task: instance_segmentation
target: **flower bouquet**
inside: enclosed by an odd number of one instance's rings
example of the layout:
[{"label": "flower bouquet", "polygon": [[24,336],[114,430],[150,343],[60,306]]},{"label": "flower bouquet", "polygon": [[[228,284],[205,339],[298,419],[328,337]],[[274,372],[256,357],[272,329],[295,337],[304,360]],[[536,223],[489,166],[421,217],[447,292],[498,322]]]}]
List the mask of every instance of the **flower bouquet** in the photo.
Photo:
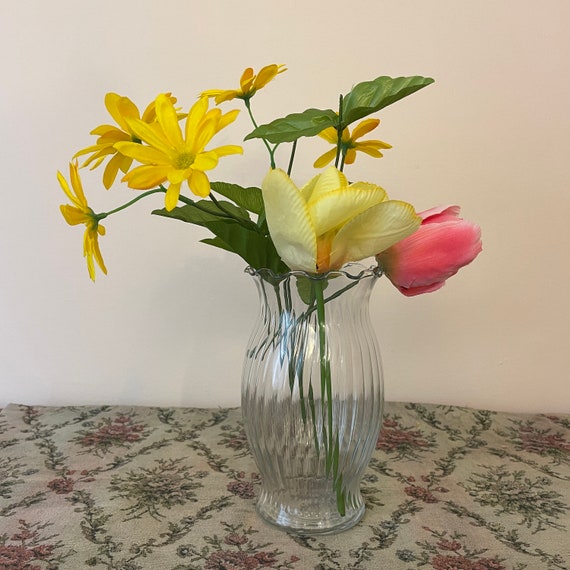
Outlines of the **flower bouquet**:
[{"label": "flower bouquet", "polygon": [[[264,480],[257,506],[260,515],[270,522],[298,533],[336,532],[354,526],[365,511],[358,485],[374,448],[380,428],[383,398],[380,359],[366,304],[374,284],[383,273],[404,294],[410,296],[440,289],[448,278],[475,258],[481,249],[480,228],[460,218],[458,206],[437,207],[418,214],[411,204],[389,198],[385,190],[372,182],[350,181],[344,172],[360,152],[379,159],[391,145],[379,140],[361,140],[381,122],[370,116],[434,82],[421,76],[391,78],[384,76],[355,85],[348,93],[339,97],[336,109],[308,109],[259,125],[252,110],[252,97],[286,69],[273,63],[255,73],[250,67],[243,72],[238,90],[205,90],[186,113],[178,107],[176,97],[163,92],[141,112],[129,98],[109,92],[104,103],[115,124],[103,124],[90,132],[97,137],[95,144],[78,151],[70,165],[69,183],[58,171],[58,181],[71,203],[60,207],[69,225],[85,225],[83,248],[90,277],[95,280],[96,266],[107,274],[98,239],[106,233],[101,221],[154,194],[164,194],[164,207],[152,213],[201,226],[212,234],[201,242],[239,255],[246,263],[260,294],[261,311],[246,352],[242,388],[242,407],[249,444]],[[267,152],[270,170],[260,177],[261,186],[243,187],[232,182],[210,181],[208,174],[225,156],[243,153],[241,145],[212,146],[211,140],[238,117],[239,109],[223,113],[218,106],[236,100],[243,102],[253,128],[244,140],[259,140]],[[84,157],[81,167],[96,168],[104,164],[103,185],[109,190],[121,171],[121,180],[138,193],[132,200],[110,211],[97,213],[88,204],[79,173],[79,157]],[[319,173],[300,187],[291,178],[299,139],[317,135],[333,146],[313,162]],[[291,154],[284,169],[276,165],[276,149],[289,144]],[[377,262],[370,269],[357,263],[370,258]]]}]

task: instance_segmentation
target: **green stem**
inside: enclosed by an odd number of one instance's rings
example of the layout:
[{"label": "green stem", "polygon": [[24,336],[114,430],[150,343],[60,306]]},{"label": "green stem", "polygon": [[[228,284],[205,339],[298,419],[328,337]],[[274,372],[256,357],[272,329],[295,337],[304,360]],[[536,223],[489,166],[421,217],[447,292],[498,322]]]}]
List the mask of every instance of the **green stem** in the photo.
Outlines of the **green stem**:
[{"label": "green stem", "polygon": [[288,176],[292,175],[291,174],[294,159],[297,145],[298,141],[298,139],[297,139],[293,142],[290,159],[287,172]]},{"label": "green stem", "polygon": [[234,220],[239,224],[248,229],[252,228],[251,224],[249,224],[244,220],[233,214],[224,207],[215,197],[211,192],[209,195],[209,197],[211,200],[222,213],[223,217]]},{"label": "green stem", "polygon": [[319,280],[314,283],[315,296],[319,334],[320,369],[321,381],[322,414],[327,413],[326,424],[323,416],[323,440],[326,454],[325,461],[327,475],[332,473],[333,488],[336,493],[338,513],[342,516],[346,515],[346,500],[343,482],[342,473],[339,473],[340,449],[339,433],[333,434],[333,408],[332,377],[326,337],[327,333],[326,324],[325,305],[323,281]]},{"label": "green stem", "polygon": [[326,429],[323,417],[323,428],[324,442],[327,453],[326,458],[326,462],[327,472],[329,472],[333,464],[335,450],[333,446],[333,411],[332,384],[330,362],[326,338],[327,334],[325,312],[325,306],[322,280],[317,280],[314,282],[315,288],[315,296],[317,311],[317,317],[319,340],[320,368],[322,411],[327,414]]},{"label": "green stem", "polygon": [[[272,169],[275,169],[275,160],[274,155],[277,145],[275,147],[271,148],[268,142],[265,138],[262,138],[263,143],[265,145],[270,157],[270,164]],[[255,128],[258,128],[258,125],[251,110],[250,99],[243,99],[250,118]]]},{"label": "green stem", "polygon": [[[342,140],[343,127],[342,124],[343,119],[342,114],[343,96],[344,95],[340,94],[339,99],[338,124],[336,128],[337,132],[337,150],[335,160],[335,167],[339,168],[338,167],[339,161],[341,156]],[[343,158],[343,165],[344,163],[344,156]],[[342,166],[340,170],[342,171]]]},{"label": "green stem", "polygon": [[339,169],[342,172],[344,169],[346,156],[346,152],[344,150],[342,153],[341,163]]},{"label": "green stem", "polygon": [[144,192],[128,202],[108,212],[104,212],[96,215],[97,220],[101,220],[109,216],[125,209],[129,207],[140,200],[150,195],[158,193],[166,193],[166,188],[162,187],[158,188]]}]

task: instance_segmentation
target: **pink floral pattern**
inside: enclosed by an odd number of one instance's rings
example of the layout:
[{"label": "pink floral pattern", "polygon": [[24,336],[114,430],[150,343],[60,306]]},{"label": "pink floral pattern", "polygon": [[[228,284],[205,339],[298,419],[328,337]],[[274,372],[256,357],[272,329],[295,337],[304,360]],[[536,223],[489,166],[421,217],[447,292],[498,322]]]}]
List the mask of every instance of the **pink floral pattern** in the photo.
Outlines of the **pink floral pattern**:
[{"label": "pink floral pattern", "polygon": [[132,570],[260,570],[265,568],[295,570],[389,569],[409,570],[570,570],[570,415],[512,415],[448,406],[387,403],[384,423],[375,454],[364,477],[362,489],[368,507],[364,518],[355,528],[339,536],[293,537],[262,522],[254,511],[261,480],[249,452],[238,409],[197,409],[106,406],[62,407],[38,407],[11,405],[0,413],[0,570],[59,570],[89,568]]}]

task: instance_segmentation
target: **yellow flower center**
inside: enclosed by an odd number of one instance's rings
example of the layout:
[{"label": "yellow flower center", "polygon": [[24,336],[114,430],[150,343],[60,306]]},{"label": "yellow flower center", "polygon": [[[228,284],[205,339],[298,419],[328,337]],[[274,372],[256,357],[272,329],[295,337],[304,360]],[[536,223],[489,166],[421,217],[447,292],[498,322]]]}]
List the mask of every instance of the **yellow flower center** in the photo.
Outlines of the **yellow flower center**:
[{"label": "yellow flower center", "polygon": [[175,164],[176,169],[182,170],[186,169],[191,166],[194,162],[196,158],[194,154],[187,152],[182,152],[176,157]]}]

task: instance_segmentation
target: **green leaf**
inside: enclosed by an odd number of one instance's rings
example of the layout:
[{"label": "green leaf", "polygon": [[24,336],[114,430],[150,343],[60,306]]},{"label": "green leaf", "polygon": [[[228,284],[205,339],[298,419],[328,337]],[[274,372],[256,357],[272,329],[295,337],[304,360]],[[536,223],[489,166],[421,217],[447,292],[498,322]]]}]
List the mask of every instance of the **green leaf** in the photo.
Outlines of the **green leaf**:
[{"label": "green leaf", "polygon": [[232,203],[225,201],[218,202],[224,209],[220,209],[216,204],[208,200],[200,200],[198,202],[175,208],[170,212],[165,209],[156,210],[151,213],[167,217],[178,219],[182,221],[207,227],[207,223],[215,221],[227,220],[230,215],[240,219],[244,224],[249,226],[253,229],[258,228],[250,219],[246,210]]},{"label": "green leaf", "polygon": [[299,296],[307,306],[313,305],[315,302],[315,293],[313,285],[310,278],[300,275],[296,277],[296,282],[295,282]]},{"label": "green leaf", "polygon": [[225,221],[210,222],[206,226],[218,239],[215,243],[211,244],[220,247],[222,241],[223,242],[250,265],[257,269],[266,268],[270,269],[276,273],[282,273],[288,271],[287,266],[283,263],[278,255],[270,238],[257,232],[244,227],[235,222]]},{"label": "green leaf", "polygon": [[259,215],[264,211],[264,207],[261,190],[256,187],[251,187],[245,188],[235,184],[223,182],[212,182],[211,185],[212,190],[231,200],[243,208],[251,212]]},{"label": "green leaf", "polygon": [[195,203],[210,213],[223,218],[229,216],[235,217],[245,221],[251,221],[247,210],[230,202],[217,200],[217,204],[209,200],[201,200]]},{"label": "green leaf", "polygon": [[207,238],[200,240],[200,242],[206,244],[211,245],[230,252],[232,253],[236,253],[229,245],[219,238],[217,237],[213,237],[215,238]]},{"label": "green leaf", "polygon": [[208,222],[219,220],[219,216],[204,211],[192,205],[187,205],[182,207],[177,207],[170,211],[165,210],[167,209],[154,210],[152,214],[175,219],[189,223],[192,223],[197,225],[204,226]]},{"label": "green leaf", "polygon": [[[153,211],[153,214],[175,219],[205,227],[217,237],[201,240],[207,244],[224,249],[240,256],[250,265],[256,269],[267,268],[278,274],[287,272],[288,268],[280,258],[270,237],[266,234],[252,222],[243,223],[201,210],[192,204],[175,208],[169,212],[164,209]],[[203,202],[212,205],[209,201]]]},{"label": "green leaf", "polygon": [[303,112],[291,114],[275,120],[270,123],[260,126],[246,136],[244,140],[256,138],[262,138],[274,144],[286,142],[292,142],[302,137],[306,137],[315,136],[327,127],[335,126],[338,122],[338,117],[336,113],[329,109],[325,110],[315,109],[308,109]]},{"label": "green leaf", "polygon": [[434,82],[433,78],[427,78],[419,76],[391,78],[384,75],[373,80],[357,84],[343,99],[342,110],[342,128],[381,109],[386,107]]}]

